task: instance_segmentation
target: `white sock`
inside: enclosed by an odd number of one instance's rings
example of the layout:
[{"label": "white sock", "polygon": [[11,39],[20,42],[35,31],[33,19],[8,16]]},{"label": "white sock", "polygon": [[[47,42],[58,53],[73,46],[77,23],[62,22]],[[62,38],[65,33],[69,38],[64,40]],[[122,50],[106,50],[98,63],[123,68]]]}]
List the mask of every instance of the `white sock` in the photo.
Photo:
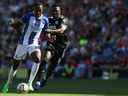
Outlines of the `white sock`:
[{"label": "white sock", "polygon": [[15,75],[16,75],[17,70],[13,70],[13,66],[12,65],[8,76],[8,81],[6,82],[10,83]]},{"label": "white sock", "polygon": [[33,64],[30,75],[28,83],[29,86],[32,86],[32,84],[35,78],[39,68],[39,65],[41,64],[33,62]]}]

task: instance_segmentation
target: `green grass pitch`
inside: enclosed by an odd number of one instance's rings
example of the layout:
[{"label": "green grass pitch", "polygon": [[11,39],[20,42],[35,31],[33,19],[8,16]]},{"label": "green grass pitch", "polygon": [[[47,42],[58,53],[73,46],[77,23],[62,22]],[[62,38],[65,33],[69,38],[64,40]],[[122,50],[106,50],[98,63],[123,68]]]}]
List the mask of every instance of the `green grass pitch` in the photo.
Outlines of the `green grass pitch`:
[{"label": "green grass pitch", "polygon": [[15,84],[13,84],[13,88],[10,88],[10,89],[9,93],[3,94],[1,92],[0,96],[128,96],[128,80],[78,80],[62,79],[55,79],[53,80],[49,80],[47,86],[42,89],[43,90],[32,92],[34,93],[24,94],[17,94],[16,90],[16,86],[19,82],[23,82],[20,80],[16,81],[15,79]]},{"label": "green grass pitch", "polygon": [[103,95],[96,95],[82,94],[50,94],[46,93],[48,94],[2,94],[4,95],[1,94],[0,96],[105,96]]},{"label": "green grass pitch", "polygon": [[[90,94],[43,94],[43,93],[42,94],[5,94],[5,95],[2,95],[2,94],[0,96],[122,96],[122,95],[90,95]],[[126,94],[125,96],[127,96]],[[123,95],[124,96],[124,95]]]}]

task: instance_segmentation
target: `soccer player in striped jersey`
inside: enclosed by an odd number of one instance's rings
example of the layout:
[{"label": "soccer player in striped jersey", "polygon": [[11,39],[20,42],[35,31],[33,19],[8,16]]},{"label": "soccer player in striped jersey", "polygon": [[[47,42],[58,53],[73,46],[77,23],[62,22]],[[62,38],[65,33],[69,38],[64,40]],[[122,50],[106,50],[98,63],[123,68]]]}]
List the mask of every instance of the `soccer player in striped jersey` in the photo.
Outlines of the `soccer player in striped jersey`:
[{"label": "soccer player in striped jersey", "polygon": [[12,23],[14,24],[15,22],[15,24],[19,23],[23,24],[23,28],[22,33],[19,39],[19,42],[17,46],[16,50],[11,67],[8,77],[8,81],[7,81],[6,85],[9,85],[16,73],[18,67],[21,61],[24,60],[28,53],[29,57],[30,55],[33,62],[33,65],[31,71],[30,76],[28,81],[29,91],[33,91],[33,87],[32,86],[33,80],[34,80],[38,70],[40,64],[41,58],[41,53],[39,45],[39,40],[41,33],[45,31],[46,28],[47,30],[48,24],[48,18],[43,15],[43,5],[39,4],[35,4],[33,12],[32,12],[25,14],[22,18],[15,20],[16,21]]}]

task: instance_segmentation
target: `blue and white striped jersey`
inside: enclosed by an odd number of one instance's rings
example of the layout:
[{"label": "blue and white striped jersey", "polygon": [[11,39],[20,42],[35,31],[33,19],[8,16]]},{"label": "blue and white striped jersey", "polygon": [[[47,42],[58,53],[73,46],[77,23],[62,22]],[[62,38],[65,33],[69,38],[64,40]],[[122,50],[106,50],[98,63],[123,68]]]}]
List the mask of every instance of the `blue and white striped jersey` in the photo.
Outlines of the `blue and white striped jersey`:
[{"label": "blue and white striped jersey", "polygon": [[19,43],[23,45],[27,45],[31,44],[38,45],[39,40],[41,32],[43,32],[46,28],[47,30],[48,24],[48,18],[42,15],[38,18],[36,18],[32,12],[30,13],[28,13],[21,18],[21,19],[24,24],[22,32],[22,36],[21,34]]}]

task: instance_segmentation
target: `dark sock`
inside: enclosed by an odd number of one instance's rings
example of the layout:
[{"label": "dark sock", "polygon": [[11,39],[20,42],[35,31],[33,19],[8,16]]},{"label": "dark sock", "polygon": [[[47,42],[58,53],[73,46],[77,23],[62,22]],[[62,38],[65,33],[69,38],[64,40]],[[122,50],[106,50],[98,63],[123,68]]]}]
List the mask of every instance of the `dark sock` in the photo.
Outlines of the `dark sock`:
[{"label": "dark sock", "polygon": [[46,62],[44,61],[42,61],[39,68],[37,75],[37,81],[42,81],[45,77],[46,66]]},{"label": "dark sock", "polygon": [[46,77],[46,82],[52,74],[53,74],[54,70],[56,67],[58,62],[59,56],[56,52],[52,58],[51,57],[50,63],[48,67]]},{"label": "dark sock", "polygon": [[48,79],[53,73],[56,66],[56,64],[50,64],[48,67],[46,77],[46,82]]},{"label": "dark sock", "polygon": [[18,69],[19,65],[20,64],[13,64],[13,66],[12,66],[14,71]]},{"label": "dark sock", "polygon": [[[54,64],[54,66],[52,65],[50,66],[48,66],[47,73],[46,73],[40,78],[41,86],[42,88],[47,82],[47,81],[49,78],[53,73],[55,66]],[[43,76],[44,76],[44,77],[43,78]]]}]

